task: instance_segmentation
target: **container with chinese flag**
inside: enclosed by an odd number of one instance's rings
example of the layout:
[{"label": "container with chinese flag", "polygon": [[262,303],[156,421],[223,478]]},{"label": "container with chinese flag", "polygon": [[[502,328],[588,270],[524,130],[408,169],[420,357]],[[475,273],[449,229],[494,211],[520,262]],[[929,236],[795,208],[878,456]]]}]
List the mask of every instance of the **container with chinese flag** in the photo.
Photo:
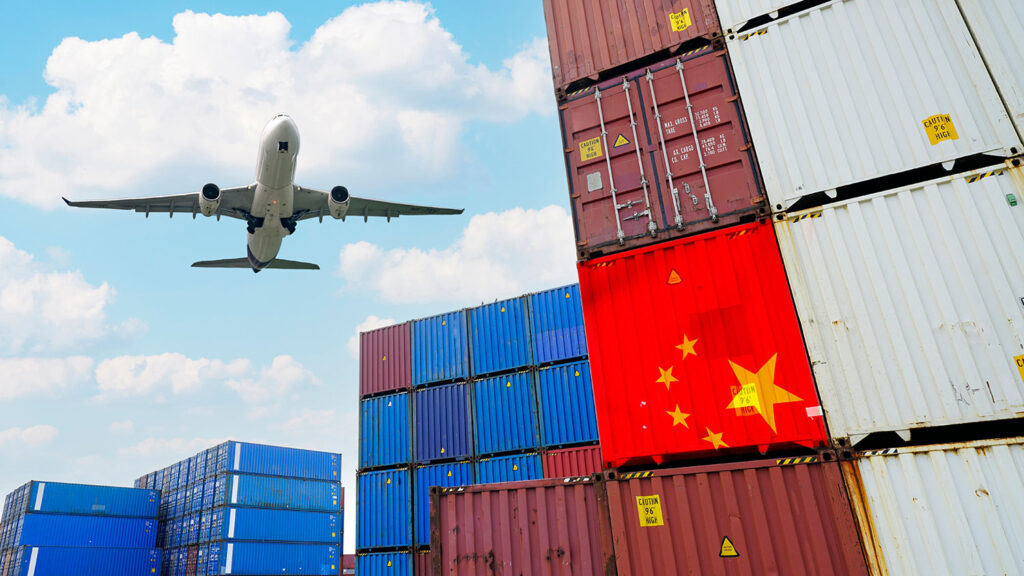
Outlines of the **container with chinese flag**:
[{"label": "container with chinese flag", "polygon": [[579,272],[603,461],[609,467],[655,463],[732,452],[766,452],[772,449],[825,446],[827,438],[819,402],[772,225],[764,222],[742,225],[580,263]]}]

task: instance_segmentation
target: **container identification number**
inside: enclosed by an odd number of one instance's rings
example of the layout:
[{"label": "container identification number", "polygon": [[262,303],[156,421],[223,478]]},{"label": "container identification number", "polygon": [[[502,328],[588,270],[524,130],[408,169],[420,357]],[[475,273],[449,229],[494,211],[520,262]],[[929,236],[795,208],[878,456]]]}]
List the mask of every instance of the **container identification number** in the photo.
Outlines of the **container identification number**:
[{"label": "container identification number", "polygon": [[640,525],[643,527],[660,526],[664,526],[663,516],[660,501],[660,495],[651,495],[647,496],[636,496]]}]

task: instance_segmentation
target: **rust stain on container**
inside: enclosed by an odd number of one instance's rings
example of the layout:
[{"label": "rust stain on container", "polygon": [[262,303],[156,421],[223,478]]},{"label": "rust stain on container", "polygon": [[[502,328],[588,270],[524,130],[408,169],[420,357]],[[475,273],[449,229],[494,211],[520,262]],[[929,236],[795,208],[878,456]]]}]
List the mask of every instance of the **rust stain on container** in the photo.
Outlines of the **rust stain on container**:
[{"label": "rust stain on container", "polygon": [[404,323],[360,333],[360,397],[409,389],[411,385],[411,323]]}]

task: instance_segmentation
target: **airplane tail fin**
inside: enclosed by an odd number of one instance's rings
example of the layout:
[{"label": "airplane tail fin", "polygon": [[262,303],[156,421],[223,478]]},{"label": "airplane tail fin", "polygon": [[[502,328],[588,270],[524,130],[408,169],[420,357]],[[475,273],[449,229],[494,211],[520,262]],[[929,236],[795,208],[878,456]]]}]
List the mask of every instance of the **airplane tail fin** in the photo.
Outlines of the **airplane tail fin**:
[{"label": "airplane tail fin", "polygon": [[[254,269],[248,258],[234,258],[232,259],[226,259],[203,261],[199,261],[192,264],[192,267],[201,268],[231,268],[252,269],[258,273],[259,269]],[[277,269],[306,270],[320,270],[318,264],[279,259],[274,259],[264,268]]]}]

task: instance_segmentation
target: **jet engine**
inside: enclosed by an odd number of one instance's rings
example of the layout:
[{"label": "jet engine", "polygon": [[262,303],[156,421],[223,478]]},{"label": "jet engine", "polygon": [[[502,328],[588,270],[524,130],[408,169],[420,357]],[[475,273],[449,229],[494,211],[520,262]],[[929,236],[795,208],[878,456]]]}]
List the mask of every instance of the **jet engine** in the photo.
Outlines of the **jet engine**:
[{"label": "jet engine", "polygon": [[330,190],[328,197],[328,204],[330,213],[333,218],[338,219],[343,218],[346,214],[348,209],[350,198],[348,190],[343,186],[336,186]]},{"label": "jet engine", "polygon": [[215,214],[219,207],[221,199],[221,192],[218,186],[212,183],[204,185],[199,196],[199,206],[201,213],[205,216],[211,216]]}]

